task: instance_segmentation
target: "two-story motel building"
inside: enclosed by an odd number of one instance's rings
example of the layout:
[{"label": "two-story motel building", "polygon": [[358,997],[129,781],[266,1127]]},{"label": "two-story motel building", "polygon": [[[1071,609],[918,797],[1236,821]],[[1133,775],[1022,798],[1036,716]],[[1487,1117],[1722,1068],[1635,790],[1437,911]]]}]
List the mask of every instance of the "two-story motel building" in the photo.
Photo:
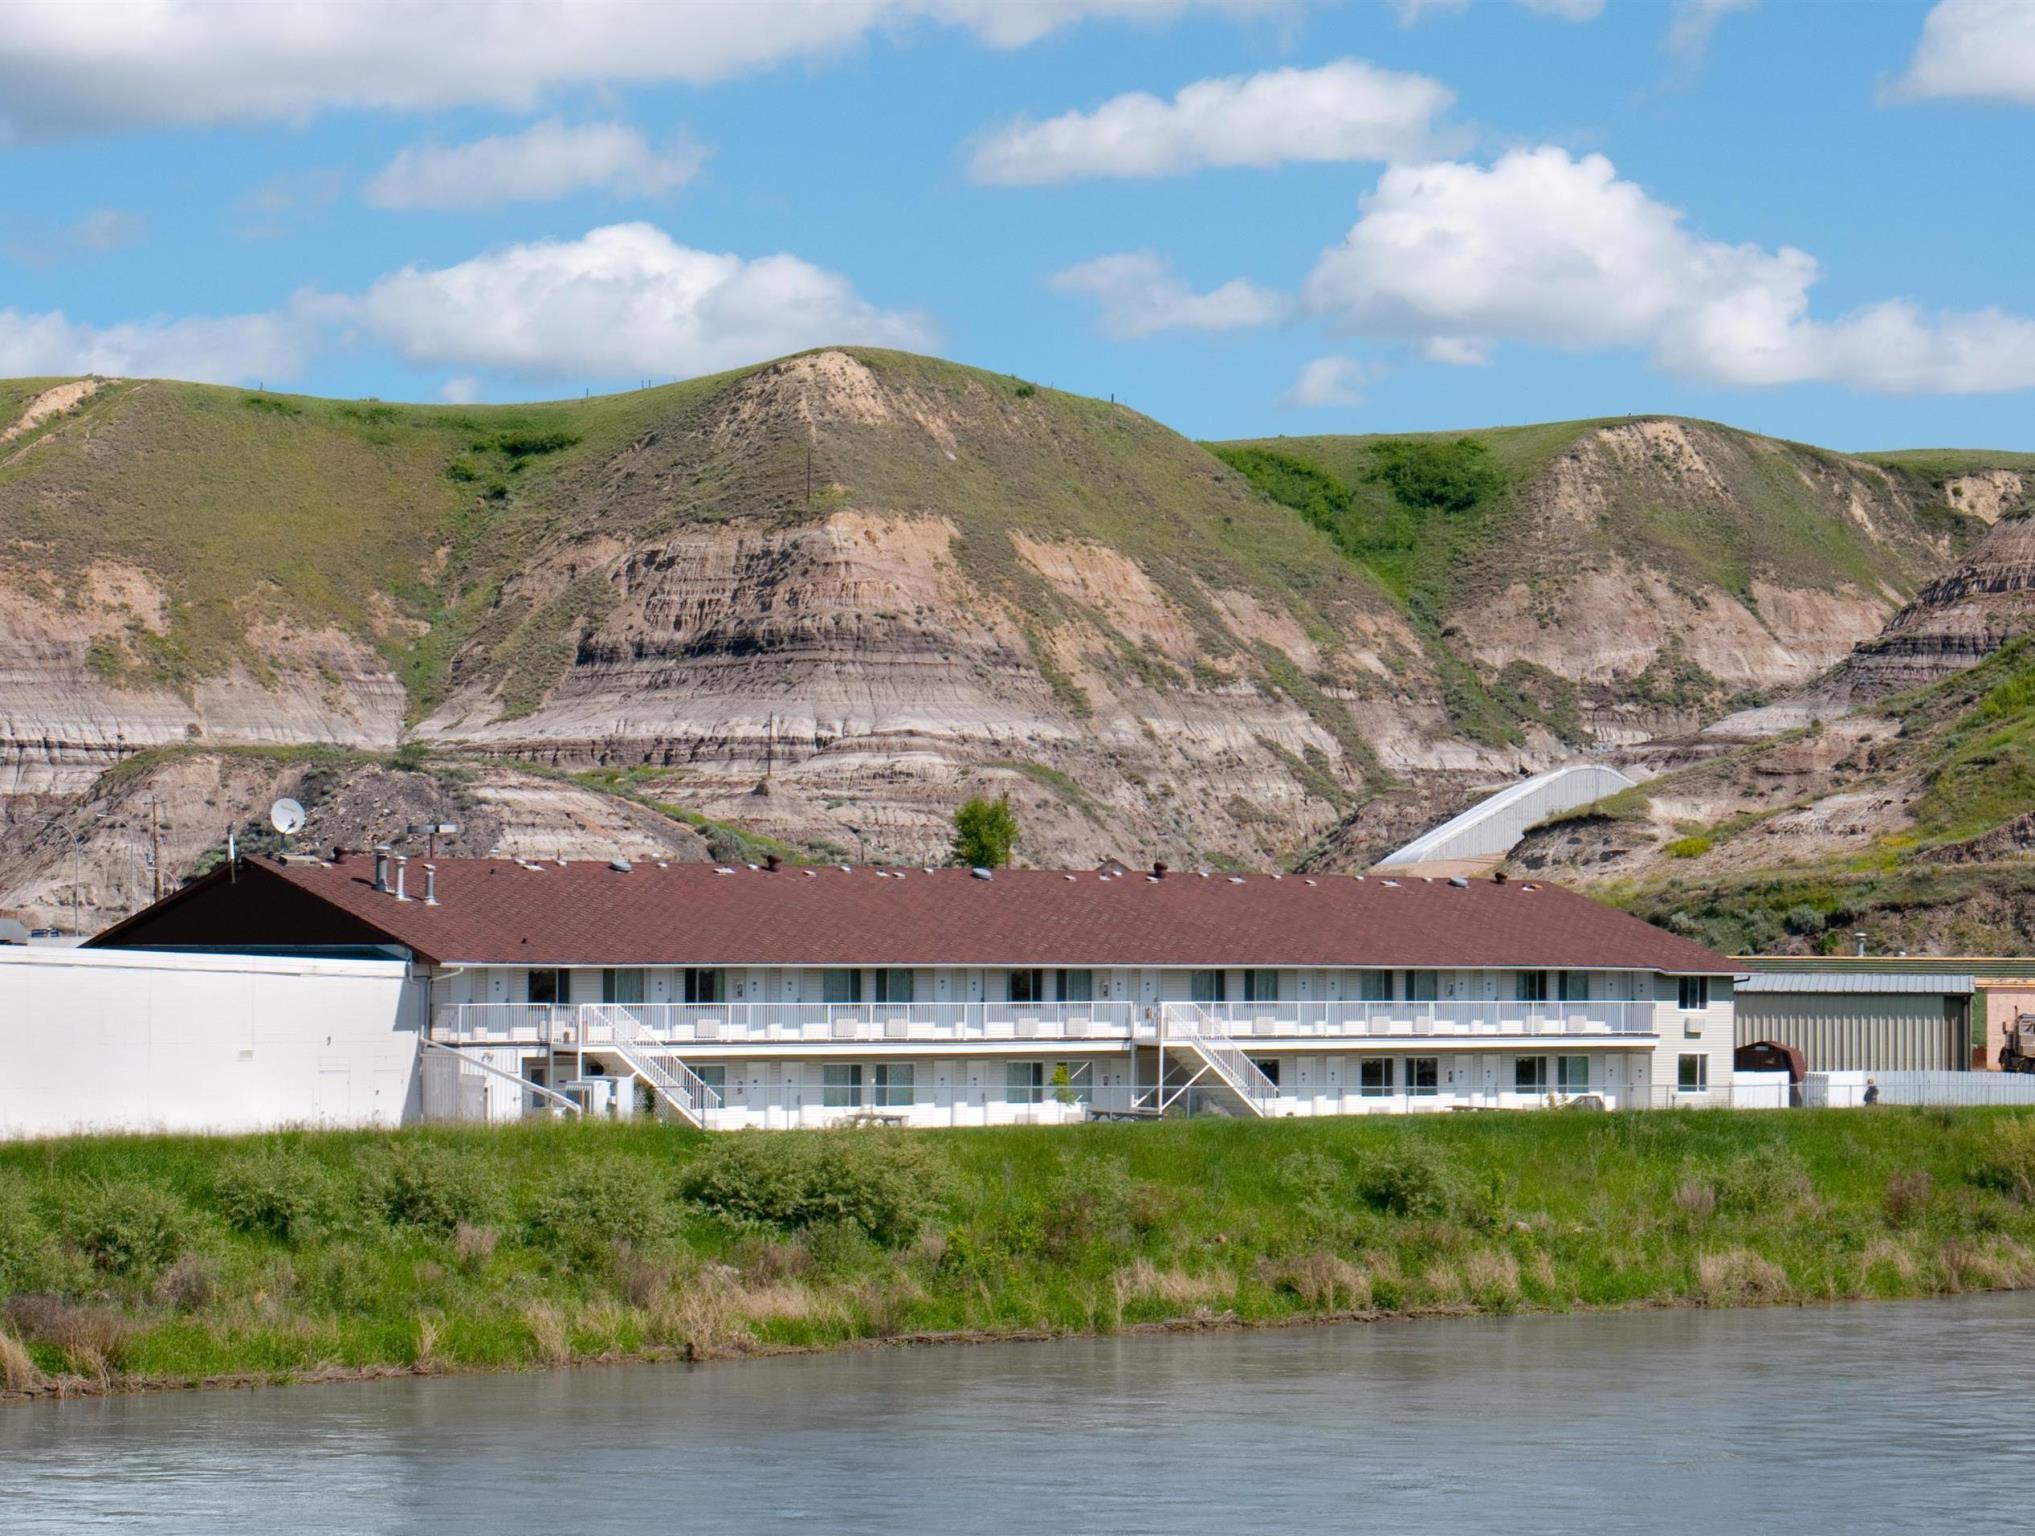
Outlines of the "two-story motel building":
[{"label": "two-story motel building", "polygon": [[1196,1105],[1261,1116],[1533,1107],[1593,1096],[1610,1108],[1723,1102],[1731,1070],[1733,965],[1721,956],[1583,896],[1541,882],[1100,870],[1071,871],[709,865],[453,858],[415,867],[383,854],[340,853],[329,859],[246,860],[197,882],[96,938],[97,947],[401,955],[429,981],[426,1068],[499,1120],[567,1101],[615,1114],[657,1109],[711,1128],[814,1125],[861,1117],[934,1125],[1066,1120]]}]

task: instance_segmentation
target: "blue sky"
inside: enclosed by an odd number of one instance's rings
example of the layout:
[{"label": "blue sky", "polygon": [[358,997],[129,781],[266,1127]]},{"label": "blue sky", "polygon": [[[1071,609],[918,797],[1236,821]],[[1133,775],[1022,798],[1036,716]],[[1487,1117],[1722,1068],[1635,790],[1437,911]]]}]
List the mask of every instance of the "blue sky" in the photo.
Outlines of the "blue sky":
[{"label": "blue sky", "polygon": [[77,7],[26,0],[0,42],[0,373],[161,373],[382,398],[544,398],[690,375],[832,340],[892,342],[1134,405],[1194,436],[1428,429],[1643,411],[1687,412],[1846,449],[1953,443],[2035,449],[2028,406],[2035,379],[2034,211],[2023,191],[2035,121],[2035,2],[1526,0],[1307,5],[1268,0],[793,0],[658,7],[545,0],[493,11],[423,0],[233,9],[168,0]]}]

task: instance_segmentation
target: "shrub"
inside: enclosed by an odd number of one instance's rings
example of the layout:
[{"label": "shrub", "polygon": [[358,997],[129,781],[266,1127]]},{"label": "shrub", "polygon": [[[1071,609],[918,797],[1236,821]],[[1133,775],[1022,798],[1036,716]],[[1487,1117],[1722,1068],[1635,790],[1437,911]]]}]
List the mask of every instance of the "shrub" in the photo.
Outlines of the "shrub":
[{"label": "shrub", "polygon": [[396,1141],[371,1148],[358,1162],[363,1198],[369,1209],[389,1224],[414,1226],[442,1236],[452,1236],[461,1224],[484,1225],[502,1206],[501,1189],[490,1172],[477,1163],[462,1158],[449,1148],[422,1141]]},{"label": "shrub", "polygon": [[1907,1225],[1925,1210],[1933,1191],[1933,1181],[1927,1170],[1911,1170],[1890,1175],[1885,1184],[1882,1203],[1887,1218],[1893,1225]]},{"label": "shrub", "polygon": [[25,1188],[17,1179],[0,1177],[0,1294],[45,1288],[55,1255],[50,1233],[36,1215]]},{"label": "shrub", "polygon": [[1779,1209],[1792,1205],[1813,1193],[1813,1182],[1800,1158],[1783,1147],[1769,1144],[1732,1159],[1718,1170],[1714,1181],[1719,1205],[1725,1210],[1742,1213]]},{"label": "shrub", "polygon": [[1443,1148],[1422,1137],[1404,1137],[1397,1146],[1367,1159],[1357,1171],[1357,1184],[1365,1202],[1398,1217],[1441,1217],[1484,1226],[1498,1217],[1498,1198],[1467,1176]]},{"label": "shrub", "polygon": [[1397,1215],[1429,1218],[1462,1216],[1473,1212],[1479,1203],[1466,1175],[1440,1148],[1423,1139],[1407,1137],[1396,1146],[1366,1159],[1358,1174],[1363,1199],[1376,1208]]},{"label": "shrub", "polygon": [[845,1221],[888,1249],[906,1245],[937,1211],[948,1184],[948,1167],[932,1143],[906,1132],[853,1130],[825,1132],[749,1133],[715,1139],[680,1177],[680,1192],[705,1209],[735,1221],[794,1231]]},{"label": "shrub", "polygon": [[668,1235],[671,1224],[669,1197],[652,1170],[636,1160],[580,1162],[558,1174],[538,1197],[530,1223],[534,1235],[543,1243],[583,1258],[601,1254],[619,1243],[644,1244]]},{"label": "shrub", "polygon": [[333,1191],[331,1175],[322,1163],[301,1151],[273,1145],[234,1157],[223,1164],[213,1182],[212,1203],[226,1223],[237,1230],[289,1242],[331,1211]]},{"label": "shrub", "polygon": [[1045,1199],[1040,1226],[1042,1247],[1054,1259],[1064,1259],[1097,1242],[1121,1247],[1132,1237],[1134,1199],[1138,1190],[1124,1158],[1088,1157],[1073,1162],[1055,1178]]},{"label": "shrub", "polygon": [[1821,933],[1827,925],[1827,919],[1824,913],[1817,908],[1807,904],[1799,904],[1788,909],[1782,919],[1788,931],[1800,936],[1813,936]]},{"label": "shrub", "polygon": [[189,1252],[179,1255],[157,1279],[153,1288],[154,1299],[159,1303],[183,1311],[194,1311],[205,1306],[213,1299],[218,1287],[218,1268],[215,1262],[204,1255]]},{"label": "shrub", "polygon": [[1694,1219],[1704,1219],[1714,1214],[1718,1205],[1717,1192],[1712,1186],[1699,1180],[1690,1179],[1680,1182],[1672,1197],[1673,1204],[1685,1215]]},{"label": "shrub", "polygon": [[1451,442],[1428,439],[1399,439],[1382,441],[1372,445],[1370,479],[1386,484],[1401,505],[1422,510],[1465,511],[1503,488],[1503,476],[1483,444],[1465,437]]},{"label": "shrub", "polygon": [[1995,1123],[1987,1131],[1981,1142],[1979,1158],[1973,1174],[1974,1182],[2025,1203],[2035,1200],[2035,1117],[2019,1115]]},{"label": "shrub", "polygon": [[1692,834],[1673,840],[1665,845],[1663,851],[1668,857],[1685,860],[1697,858],[1709,852],[1715,844],[1713,838],[1706,834]]},{"label": "shrub", "polygon": [[69,1199],[62,1220],[63,1237],[97,1269],[109,1275],[148,1278],[175,1259],[184,1247],[190,1224],[189,1211],[171,1191],[154,1183],[138,1181],[110,1181],[84,1186]]}]

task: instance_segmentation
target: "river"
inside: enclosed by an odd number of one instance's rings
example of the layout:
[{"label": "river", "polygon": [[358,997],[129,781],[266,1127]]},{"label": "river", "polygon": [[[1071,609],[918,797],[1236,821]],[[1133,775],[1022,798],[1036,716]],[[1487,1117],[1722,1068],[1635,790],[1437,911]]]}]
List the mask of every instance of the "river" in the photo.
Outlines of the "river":
[{"label": "river", "polygon": [[12,1533],[128,1528],[177,1533],[418,1532],[722,1532],[786,1528],[847,1532],[1556,1532],[1615,1529],[1650,1532],[2028,1530],[2035,1504],[2022,1476],[2035,1368],[2035,1294],[1833,1308],[1486,1319],[849,1353],[696,1366],[648,1366],[0,1406],[0,1530]]}]

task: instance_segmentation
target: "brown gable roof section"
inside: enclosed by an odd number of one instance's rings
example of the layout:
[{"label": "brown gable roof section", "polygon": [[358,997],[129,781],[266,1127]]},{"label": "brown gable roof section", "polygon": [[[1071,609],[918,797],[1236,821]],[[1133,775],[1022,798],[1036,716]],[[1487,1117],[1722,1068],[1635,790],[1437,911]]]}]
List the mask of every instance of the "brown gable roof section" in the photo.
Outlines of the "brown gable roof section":
[{"label": "brown gable roof section", "polygon": [[[131,945],[343,942],[378,933],[431,961],[536,965],[786,965],[1551,967],[1731,974],[1726,958],[1584,896],[1539,882],[1430,882],[1337,876],[1120,875],[1003,869],[985,881],[962,869],[784,868],[776,872],[685,863],[617,871],[597,861],[527,867],[510,860],[438,860],[436,907],[372,890],[372,859],[355,855],[332,865],[245,864],[237,886],[213,878],[110,930],[96,942]],[[328,910],[324,922],[305,916],[305,894]],[[424,883],[413,859],[409,887]]]}]

